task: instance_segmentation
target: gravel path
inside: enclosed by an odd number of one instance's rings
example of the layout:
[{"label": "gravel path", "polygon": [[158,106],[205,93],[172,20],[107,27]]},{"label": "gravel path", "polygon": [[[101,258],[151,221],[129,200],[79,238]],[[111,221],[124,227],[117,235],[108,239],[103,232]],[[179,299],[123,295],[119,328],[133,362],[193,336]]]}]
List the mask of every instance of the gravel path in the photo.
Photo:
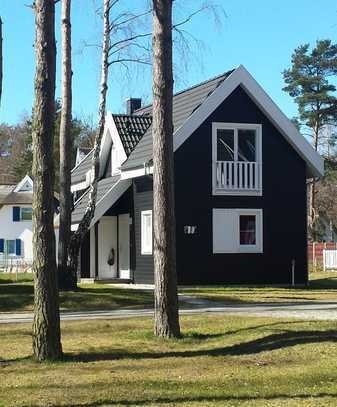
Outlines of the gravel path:
[{"label": "gravel path", "polygon": [[[178,297],[184,302],[184,306],[180,310],[180,315],[193,314],[218,313],[240,315],[249,315],[267,317],[298,318],[313,320],[337,320],[337,302],[307,302],[285,303],[260,303],[238,304],[223,304],[182,295]],[[61,312],[61,320],[65,321],[70,320],[89,320],[127,318],[153,316],[153,309],[117,309],[119,310],[71,312]],[[0,313],[0,324],[15,323],[28,323],[33,321],[33,313]]]}]

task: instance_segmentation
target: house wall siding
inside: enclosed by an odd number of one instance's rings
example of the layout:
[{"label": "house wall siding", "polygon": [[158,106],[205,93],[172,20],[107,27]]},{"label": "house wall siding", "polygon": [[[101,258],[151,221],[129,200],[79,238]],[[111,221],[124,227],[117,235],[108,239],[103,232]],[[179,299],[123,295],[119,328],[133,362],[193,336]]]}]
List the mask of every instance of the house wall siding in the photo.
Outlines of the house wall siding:
[{"label": "house wall siding", "polygon": [[145,210],[152,210],[153,206],[153,200],[152,181],[145,177],[135,181],[134,192],[134,214],[135,236],[135,269],[133,275],[134,282],[141,284],[152,284],[154,277],[153,255],[141,255],[141,212]]},{"label": "house wall siding", "polygon": [[[292,261],[295,260],[295,284],[307,284],[307,267],[306,164],[264,114],[258,108],[242,88],[237,88],[212,114],[175,153],[176,240],[177,244],[177,271],[179,284],[290,284]],[[212,196],[212,122],[243,123],[262,123],[263,191],[262,196]],[[213,254],[212,208],[242,208],[263,210],[263,253]],[[140,255],[141,211],[151,209],[153,205],[153,195],[151,185],[143,178],[138,179],[138,190],[135,194],[135,217],[136,267],[133,280],[139,283],[153,283],[153,257]],[[184,225],[197,225],[197,232],[193,235],[184,234]]]},{"label": "house wall siding", "polygon": [[[306,164],[273,125],[240,86],[231,94],[175,153],[175,174],[177,241],[177,266],[178,280],[180,284],[202,283],[207,284],[214,283],[287,284],[291,282],[291,261],[295,259],[295,283],[304,284],[307,280],[306,185]],[[212,196],[212,122],[243,123],[253,123],[262,124],[263,190],[263,196]],[[261,208],[263,212],[263,254],[213,254],[212,239],[212,208]],[[184,235],[184,225],[197,225],[196,235]]]},{"label": "house wall siding", "polygon": [[21,239],[21,256],[27,261],[32,261],[33,257],[32,236],[32,221],[19,221],[13,222],[13,206],[31,208],[31,205],[17,204],[19,205],[5,205],[0,208],[0,239],[9,240]]}]

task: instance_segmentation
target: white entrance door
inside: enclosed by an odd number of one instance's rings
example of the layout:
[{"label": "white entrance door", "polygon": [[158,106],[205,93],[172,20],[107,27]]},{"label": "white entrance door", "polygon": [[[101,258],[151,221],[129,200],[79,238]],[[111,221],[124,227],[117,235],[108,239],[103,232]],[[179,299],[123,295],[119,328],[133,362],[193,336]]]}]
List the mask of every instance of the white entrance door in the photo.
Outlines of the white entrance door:
[{"label": "white entrance door", "polygon": [[130,279],[130,219],[129,214],[118,215],[118,228],[119,260],[119,277],[123,279]]},{"label": "white entrance door", "polygon": [[[117,276],[118,259],[117,258],[118,254],[117,245],[117,217],[113,216],[103,216],[100,220],[98,227],[98,275],[99,279],[109,279],[116,278]],[[114,250],[115,256],[113,265],[109,265],[108,262],[109,256],[112,250]]]}]

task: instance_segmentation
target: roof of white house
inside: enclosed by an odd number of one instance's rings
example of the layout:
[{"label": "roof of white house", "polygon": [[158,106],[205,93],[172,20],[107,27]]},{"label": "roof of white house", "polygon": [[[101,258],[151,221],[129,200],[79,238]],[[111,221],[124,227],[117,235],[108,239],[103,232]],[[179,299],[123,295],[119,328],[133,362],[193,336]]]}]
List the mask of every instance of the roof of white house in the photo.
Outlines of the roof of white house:
[{"label": "roof of white house", "polygon": [[0,205],[17,205],[28,204],[26,205],[32,204],[33,196],[32,190],[33,186],[33,181],[27,174],[18,184],[14,185],[0,184]]}]

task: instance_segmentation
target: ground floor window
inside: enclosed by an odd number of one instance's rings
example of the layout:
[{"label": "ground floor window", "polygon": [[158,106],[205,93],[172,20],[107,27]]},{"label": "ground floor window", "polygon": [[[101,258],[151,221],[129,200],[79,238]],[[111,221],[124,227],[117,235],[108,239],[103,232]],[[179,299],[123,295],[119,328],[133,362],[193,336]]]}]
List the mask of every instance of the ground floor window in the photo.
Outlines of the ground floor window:
[{"label": "ground floor window", "polygon": [[21,240],[19,239],[8,239],[10,240],[2,239],[0,237],[0,252],[1,254],[10,255],[15,255],[20,256],[21,254]]},{"label": "ground floor window", "polygon": [[263,229],[262,225],[263,219],[262,209],[213,209],[213,253],[248,253],[252,252],[259,253],[263,252]]},{"label": "ground floor window", "polygon": [[141,211],[141,254],[144,255],[151,255],[152,253],[152,243],[153,239],[152,234],[152,210]]}]

